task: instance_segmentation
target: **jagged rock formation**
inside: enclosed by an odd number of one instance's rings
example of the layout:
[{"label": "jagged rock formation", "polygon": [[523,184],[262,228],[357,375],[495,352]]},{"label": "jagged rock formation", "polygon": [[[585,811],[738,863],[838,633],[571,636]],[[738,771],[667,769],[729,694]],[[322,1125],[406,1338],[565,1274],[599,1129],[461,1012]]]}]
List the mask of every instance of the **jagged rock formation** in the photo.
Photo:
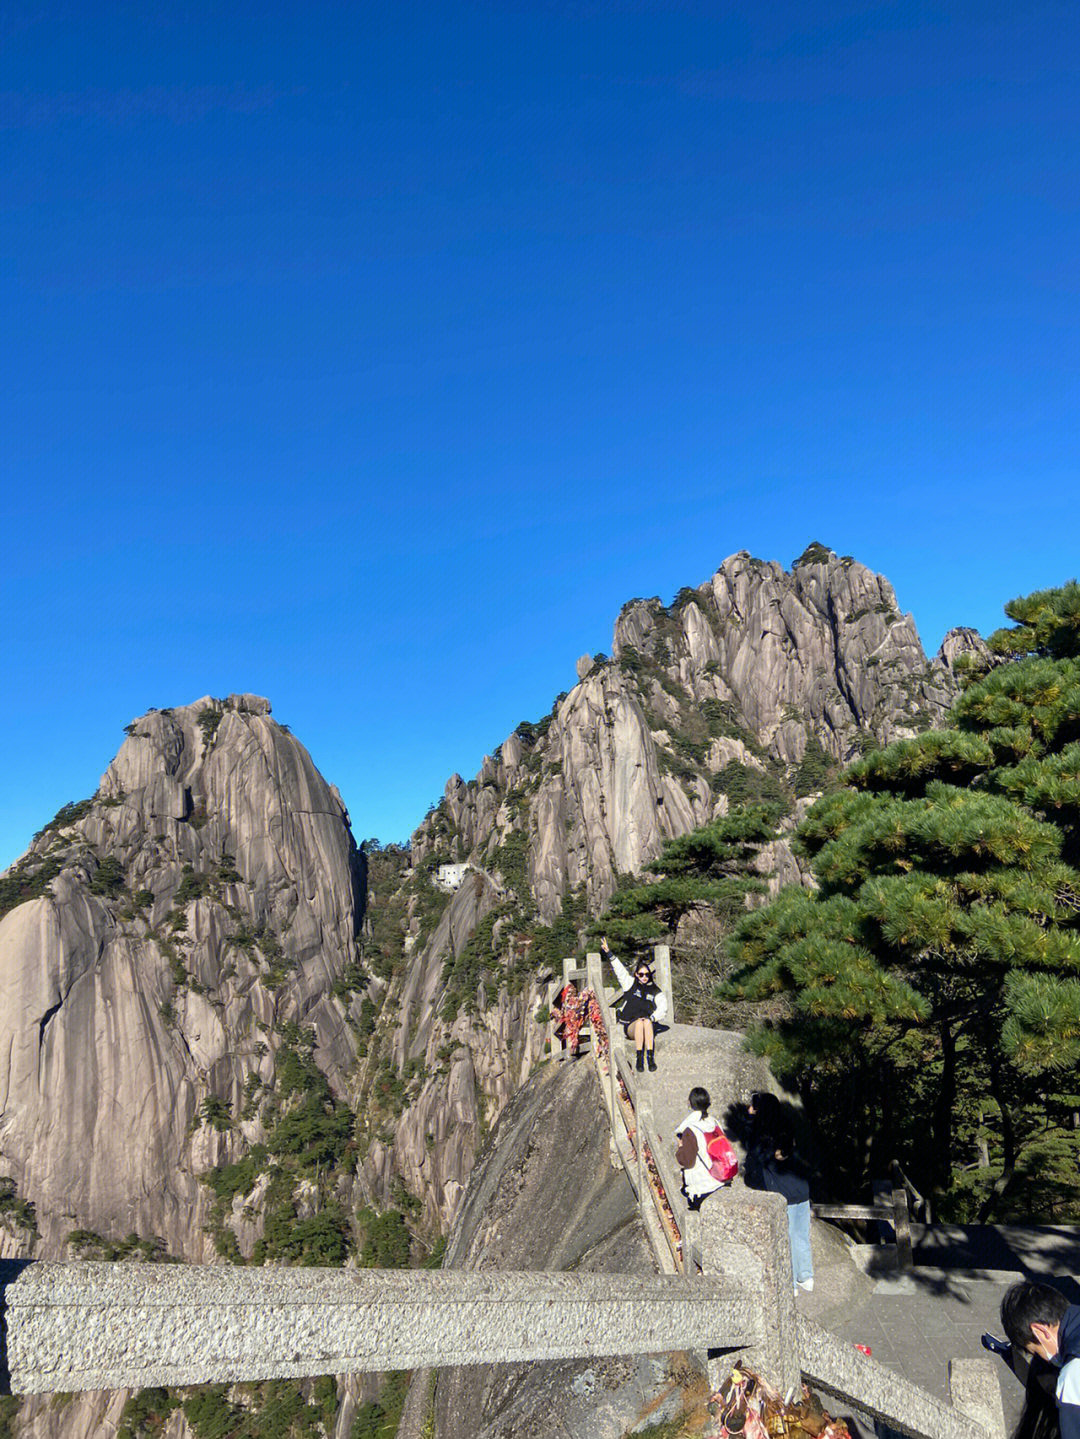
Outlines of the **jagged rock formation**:
[{"label": "jagged rock formation", "polygon": [[233,695],[220,707],[209,699],[139,719],[105,774],[97,796],[43,831],[14,869],[30,883],[43,869],[51,873],[50,891],[15,908],[0,922],[0,1055],[0,1155],[20,1197],[35,1204],[44,1252],[58,1253],[72,1229],[158,1237],[173,1256],[202,1261],[214,1252],[202,1229],[209,1198],[193,1176],[263,1136],[258,1115],[227,1129],[196,1121],[209,1097],[238,1113],[249,1075],[271,1081],[279,1026],[290,1019],[315,1028],[317,1062],[342,1093],[356,1054],[343,1007],[331,993],[352,961],[363,901],[363,872],[340,797],[320,777],[303,747],[271,719],[266,700]]},{"label": "jagged rock formation", "polygon": [[[584,656],[577,663],[578,682],[539,724],[523,724],[487,759],[471,784],[451,776],[443,800],[413,835],[412,858],[418,875],[444,862],[468,862],[475,871],[390,991],[398,1005],[391,1047],[397,1066],[423,1057],[425,1078],[415,1101],[398,1121],[393,1150],[376,1155],[384,1176],[397,1169],[444,1225],[453,1217],[477,1138],[540,1052],[531,1014],[542,1001],[545,965],[518,964],[516,993],[498,980],[512,936],[532,919],[555,922],[575,894],[596,914],[613,892],[619,874],[642,872],[667,840],[726,812],[730,802],[757,795],[786,795],[794,809],[852,754],[938,723],[959,689],[954,670],[959,655],[986,651],[973,631],[953,631],[932,664],[926,661],[911,617],[901,614],[889,582],[853,561],[813,545],[789,572],[741,553],[725,561],[713,579],[664,607],[658,599],[631,601],[617,618],[612,658]],[[441,1014],[474,925],[485,915],[496,917],[483,945],[487,986],[474,982],[448,1023]],[[769,845],[760,860],[771,886],[801,879],[801,870],[785,840]],[[459,1119],[453,1157],[427,1140],[447,1112]],[[454,1046],[450,1075],[433,1072],[431,1057]]]},{"label": "jagged rock formation", "polygon": [[[0,1218],[0,1253],[109,1257],[135,1235],[134,1255],[212,1261],[230,1223],[247,1253],[263,1231],[259,1209],[214,1216],[214,1195],[197,1177],[268,1138],[257,1096],[274,1090],[276,1058],[294,1034],[309,1035],[315,1063],[339,1096],[349,1091],[356,1057],[347,992],[363,910],[364,872],[340,797],[319,775],[305,749],[271,718],[267,700],[237,695],[146,715],[131,726],[94,799],[64,808],[2,881],[7,912],[0,924],[0,1167],[16,1200]],[[119,1411],[123,1396],[85,1396],[62,1410],[35,1400],[20,1433],[45,1436],[94,1434]]]},{"label": "jagged rock formation", "polygon": [[[528,837],[528,886],[545,921],[554,918],[565,895],[582,886],[595,910],[612,894],[618,873],[639,873],[666,840],[725,812],[729,795],[749,771],[793,774],[823,760],[846,761],[870,743],[886,743],[938,723],[958,690],[952,667],[958,654],[982,645],[972,631],[953,631],[932,664],[925,657],[911,616],[901,614],[891,585],[853,560],[812,545],[790,572],[742,553],[727,559],[710,582],[681,592],[669,608],[656,599],[631,601],[616,622],[612,659],[578,664],[579,682],[540,724],[519,726],[469,784],[453,775],[440,805],[413,837],[414,858],[420,864],[439,859],[469,859],[507,881],[504,846],[514,832]],[[810,773],[803,792],[816,788]]]}]

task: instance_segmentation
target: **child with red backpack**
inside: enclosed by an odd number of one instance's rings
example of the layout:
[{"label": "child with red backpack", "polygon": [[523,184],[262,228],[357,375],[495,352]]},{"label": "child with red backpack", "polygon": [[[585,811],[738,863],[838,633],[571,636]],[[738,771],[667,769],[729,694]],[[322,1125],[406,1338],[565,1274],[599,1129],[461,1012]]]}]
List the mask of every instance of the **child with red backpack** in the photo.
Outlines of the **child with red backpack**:
[{"label": "child with red backpack", "polygon": [[676,1158],[683,1171],[683,1192],[690,1210],[697,1211],[705,1197],[731,1182],[739,1170],[735,1152],[715,1118],[709,1115],[711,1100],[709,1093],[703,1087],[694,1087],[689,1094],[690,1113],[675,1131],[678,1139]]}]

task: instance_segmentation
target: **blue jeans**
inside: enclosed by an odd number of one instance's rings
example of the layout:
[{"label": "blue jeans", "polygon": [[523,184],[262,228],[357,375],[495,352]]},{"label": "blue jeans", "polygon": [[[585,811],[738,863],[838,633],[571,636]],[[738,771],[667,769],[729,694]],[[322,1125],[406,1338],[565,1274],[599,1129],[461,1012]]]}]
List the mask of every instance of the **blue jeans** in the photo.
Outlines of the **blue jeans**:
[{"label": "blue jeans", "polygon": [[793,1276],[796,1283],[813,1278],[813,1266],[810,1233],[811,1210],[809,1201],[797,1204],[789,1204],[787,1208],[789,1236],[792,1260]]}]

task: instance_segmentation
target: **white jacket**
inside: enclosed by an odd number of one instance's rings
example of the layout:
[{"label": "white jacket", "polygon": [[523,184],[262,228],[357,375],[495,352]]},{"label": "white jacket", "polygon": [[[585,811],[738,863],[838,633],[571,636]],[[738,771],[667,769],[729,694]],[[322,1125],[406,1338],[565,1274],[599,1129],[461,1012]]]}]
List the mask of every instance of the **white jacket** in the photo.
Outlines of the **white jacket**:
[{"label": "white jacket", "polygon": [[[610,954],[611,965],[622,988],[615,1004],[634,986],[634,977],[622,962],[614,954]],[[652,1019],[656,1022],[663,1022],[666,1018],[668,1010],[666,994],[660,988],[654,1001]]]},{"label": "white jacket", "polygon": [[686,1195],[691,1199],[703,1197],[722,1187],[722,1183],[712,1175],[708,1162],[707,1143],[720,1128],[717,1120],[711,1116],[703,1115],[699,1110],[692,1110],[675,1131],[676,1139],[688,1128],[694,1133],[697,1142],[698,1156],[693,1167],[682,1171]]}]

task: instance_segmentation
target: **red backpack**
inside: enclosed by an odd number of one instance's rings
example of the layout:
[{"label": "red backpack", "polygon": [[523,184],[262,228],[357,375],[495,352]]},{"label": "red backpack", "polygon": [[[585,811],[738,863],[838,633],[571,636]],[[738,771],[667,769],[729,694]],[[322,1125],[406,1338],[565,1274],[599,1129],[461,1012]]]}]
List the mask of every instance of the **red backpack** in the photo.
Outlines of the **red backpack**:
[{"label": "red backpack", "polygon": [[706,1150],[709,1168],[713,1178],[723,1183],[728,1183],[738,1174],[738,1160],[733,1146],[718,1127],[708,1138]]}]

